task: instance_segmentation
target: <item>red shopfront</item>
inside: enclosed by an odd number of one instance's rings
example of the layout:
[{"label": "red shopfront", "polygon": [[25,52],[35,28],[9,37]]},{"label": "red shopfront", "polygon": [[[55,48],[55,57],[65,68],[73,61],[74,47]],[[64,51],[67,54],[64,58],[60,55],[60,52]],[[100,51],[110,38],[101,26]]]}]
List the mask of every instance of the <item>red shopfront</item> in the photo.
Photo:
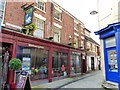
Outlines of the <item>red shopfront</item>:
[{"label": "red shopfront", "polygon": [[[50,41],[36,38],[32,36],[28,36],[20,33],[14,32],[10,30],[7,30],[3,28],[2,33],[2,39],[0,42],[1,42],[9,48],[10,56],[9,60],[12,58],[18,58],[22,60],[22,66],[21,70],[28,70],[31,76],[31,80],[37,80],[48,79],[49,82],[51,82],[54,77],[58,77],[56,78],[63,77],[70,76],[71,70],[71,66],[72,52],[76,52],[79,53],[76,57],[77,61],[79,64],[75,66],[79,66],[78,68],[82,68],[81,65],[82,66],[80,62],[82,61],[80,53],[83,53],[79,50],[76,50],[70,46],[64,45]],[[14,76],[10,77],[8,77],[8,82],[10,83],[14,81]],[[28,67],[26,67],[24,61],[26,61],[27,59]],[[76,69],[78,70],[76,71],[80,73],[81,71],[80,69]]]}]

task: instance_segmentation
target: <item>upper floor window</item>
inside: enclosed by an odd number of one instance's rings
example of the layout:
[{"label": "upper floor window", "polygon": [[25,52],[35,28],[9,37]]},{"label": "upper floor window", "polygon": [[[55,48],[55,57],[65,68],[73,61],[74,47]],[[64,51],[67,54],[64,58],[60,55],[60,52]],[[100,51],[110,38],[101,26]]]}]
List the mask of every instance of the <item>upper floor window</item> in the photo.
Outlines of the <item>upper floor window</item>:
[{"label": "upper floor window", "polygon": [[85,35],[89,37],[90,37],[90,32],[89,32],[85,30]]},{"label": "upper floor window", "polygon": [[89,41],[88,43],[87,41],[87,49],[91,50],[90,47],[91,46]]},{"label": "upper floor window", "polygon": [[36,31],[34,32],[34,36],[41,38],[43,38],[44,34],[44,21],[40,19],[36,18],[35,19]]},{"label": "upper floor window", "polygon": [[84,48],[84,40],[81,40],[81,46],[83,50]]},{"label": "upper floor window", "polygon": [[0,5],[0,21],[3,21],[4,10],[5,6],[5,0],[1,0]]},{"label": "upper floor window", "polygon": [[78,30],[78,22],[76,21],[74,21],[74,29],[77,30]]},{"label": "upper floor window", "polygon": [[54,34],[53,38],[55,42],[60,42],[60,28],[56,27],[54,27]]},{"label": "upper floor window", "polygon": [[37,5],[37,6],[40,10],[45,11],[45,2],[38,0]]},{"label": "upper floor window", "polygon": [[74,47],[77,48],[78,48],[78,37],[74,37]]},{"label": "upper floor window", "polygon": [[96,45],[92,44],[92,51],[95,52],[95,46]]},{"label": "upper floor window", "polygon": [[56,18],[56,19],[61,21],[62,17],[62,13],[56,10],[55,9],[54,18]]}]

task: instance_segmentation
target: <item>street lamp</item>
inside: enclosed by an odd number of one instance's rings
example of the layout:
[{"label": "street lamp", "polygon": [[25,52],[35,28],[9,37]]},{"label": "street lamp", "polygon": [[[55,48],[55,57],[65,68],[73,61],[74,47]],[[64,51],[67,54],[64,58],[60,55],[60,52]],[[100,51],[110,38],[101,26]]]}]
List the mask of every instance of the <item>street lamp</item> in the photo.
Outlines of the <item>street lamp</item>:
[{"label": "street lamp", "polygon": [[98,14],[98,12],[94,10],[90,12],[90,15],[94,15]]}]

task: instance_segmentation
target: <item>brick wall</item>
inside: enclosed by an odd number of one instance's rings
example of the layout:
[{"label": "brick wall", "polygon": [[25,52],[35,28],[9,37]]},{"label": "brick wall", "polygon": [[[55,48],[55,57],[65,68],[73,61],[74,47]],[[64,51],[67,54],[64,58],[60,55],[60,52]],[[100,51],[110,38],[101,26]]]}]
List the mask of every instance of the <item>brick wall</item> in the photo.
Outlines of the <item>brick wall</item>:
[{"label": "brick wall", "polygon": [[[54,4],[50,2],[46,2],[46,11],[45,13],[37,9],[36,8],[34,12],[41,15],[42,16],[46,18],[45,24],[44,37],[45,38],[49,38],[47,37],[53,36],[53,28],[54,24],[52,23],[56,23],[62,26],[61,33],[60,43],[67,44],[70,42],[72,42],[74,39],[74,18],[66,13],[65,11],[62,11],[62,22],[60,22],[54,19],[54,13],[55,7],[54,9]],[[24,17],[25,11],[20,7],[26,3],[26,2],[7,2],[6,5],[5,13],[4,22],[5,26],[10,28],[17,29],[19,29],[11,26],[12,25],[6,25],[6,23],[8,23],[16,26],[23,27],[24,23]],[[81,35],[80,28],[81,30],[80,23],[79,26],[78,34]],[[27,2],[27,4],[30,4],[34,2],[29,2],[29,3]],[[81,39],[79,35],[79,43]],[[72,36],[70,40],[69,36]],[[34,21],[34,16],[33,18],[33,23]],[[36,5],[35,3],[34,5]]]}]

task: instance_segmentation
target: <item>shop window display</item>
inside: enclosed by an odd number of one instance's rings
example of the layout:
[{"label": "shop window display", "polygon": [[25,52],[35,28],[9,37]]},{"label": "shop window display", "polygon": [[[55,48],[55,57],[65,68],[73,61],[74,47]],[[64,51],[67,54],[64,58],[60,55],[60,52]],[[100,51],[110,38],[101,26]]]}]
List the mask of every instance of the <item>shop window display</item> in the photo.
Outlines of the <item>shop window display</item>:
[{"label": "shop window display", "polygon": [[41,49],[37,48],[20,47],[18,47],[17,52],[17,58],[18,58],[22,60],[22,66],[21,70],[23,70],[29,72],[31,79],[32,80],[37,80],[44,79],[48,77],[48,51],[46,50]]},{"label": "shop window display", "polygon": [[34,69],[39,70],[37,72],[35,71],[36,80],[37,79],[43,79],[48,78],[48,51],[47,50],[37,49],[36,52],[36,65],[35,63],[36,68]]},{"label": "shop window display", "polygon": [[81,69],[80,64],[80,56],[76,54],[72,54],[71,57],[71,74],[80,73]]},{"label": "shop window display", "polygon": [[66,53],[55,52],[53,53],[52,62],[52,69],[53,77],[67,76],[67,68],[68,54]]}]

